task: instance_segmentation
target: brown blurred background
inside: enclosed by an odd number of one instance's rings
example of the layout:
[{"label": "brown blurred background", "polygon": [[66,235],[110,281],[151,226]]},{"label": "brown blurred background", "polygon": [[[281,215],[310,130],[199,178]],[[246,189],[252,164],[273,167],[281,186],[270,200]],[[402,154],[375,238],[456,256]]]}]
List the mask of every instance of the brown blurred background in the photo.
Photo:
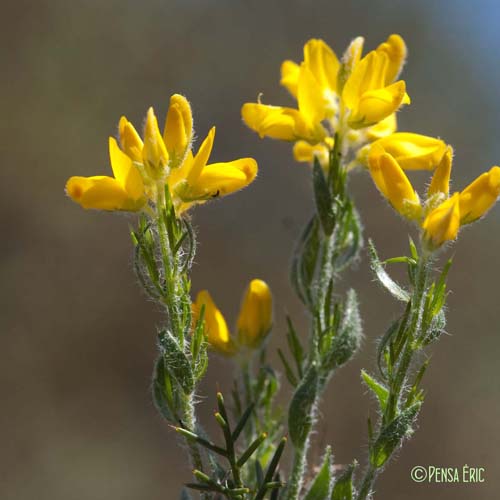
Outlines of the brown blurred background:
[{"label": "brown blurred background", "polygon": [[[149,398],[150,375],[155,352],[155,325],[162,319],[158,309],[141,294],[132,272],[128,224],[134,220],[124,216],[84,211],[64,197],[63,187],[68,175],[108,174],[107,136],[114,134],[121,113],[139,125],[148,106],[154,105],[162,121],[170,93],[181,92],[192,101],[198,138],[202,138],[213,123],[219,127],[213,156],[218,162],[252,154],[261,164],[258,181],[242,193],[194,211],[201,244],[193,272],[194,291],[208,287],[231,322],[235,321],[241,289],[255,275],[269,281],[275,293],[277,325],[271,347],[283,344],[283,312],[289,310],[305,334],[306,319],[287,282],[290,248],[312,210],[308,167],[294,163],[289,145],[259,138],[244,127],[239,116],[240,105],[263,91],[266,103],[287,104],[291,100],[278,84],[280,61],[290,57],[300,61],[302,44],[310,37],[323,37],[339,54],[354,35],[365,35],[370,49],[394,32],[403,34],[411,53],[404,75],[414,103],[400,114],[400,129],[439,135],[456,147],[454,183],[457,190],[500,159],[499,131],[500,67],[498,63],[500,6],[495,0],[389,1],[195,1],[6,0],[2,1],[1,140],[2,298],[0,496],[3,500],[136,500],[177,499],[181,484],[189,478],[187,463],[171,432],[155,413]],[[459,243],[445,254],[456,256],[450,279],[449,334],[432,349],[433,359],[424,384],[428,392],[417,433],[383,475],[377,486],[377,500],[496,499],[500,488],[498,424],[500,413],[498,294],[500,241],[500,210],[498,206],[486,220],[462,232]],[[397,313],[397,306],[373,281],[365,260],[344,281],[360,291],[366,336],[362,353],[336,376],[326,393],[317,438],[333,445],[338,464],[365,459],[366,418],[373,403],[359,381],[360,367],[374,368],[375,340]],[[366,234],[373,237],[383,258],[405,253],[408,227],[386,206],[365,174],[354,175],[351,187],[365,221]],[[415,484],[409,477],[414,465],[459,466],[465,465],[486,467],[486,483],[477,485]],[[227,387],[228,362],[213,358],[201,391],[200,417],[210,422],[216,387]]]}]

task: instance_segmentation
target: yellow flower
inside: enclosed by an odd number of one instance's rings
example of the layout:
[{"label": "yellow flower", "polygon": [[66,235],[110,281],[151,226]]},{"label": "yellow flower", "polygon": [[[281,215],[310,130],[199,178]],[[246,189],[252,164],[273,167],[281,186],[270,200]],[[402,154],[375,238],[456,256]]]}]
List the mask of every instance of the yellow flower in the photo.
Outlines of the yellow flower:
[{"label": "yellow flower", "polygon": [[500,194],[500,167],[494,166],[487,172],[482,174],[476,179],[460,193],[459,201],[460,209],[460,219],[462,225],[470,223],[483,216],[496,202]]},{"label": "yellow flower", "polygon": [[146,203],[143,180],[140,173],[129,156],[122,152],[114,138],[109,138],[109,155],[114,177],[103,176],[83,177],[71,177],[66,184],[66,192],[72,199],[86,209],[134,211],[139,211]]},{"label": "yellow flower", "polygon": [[448,198],[449,194],[450,180],[453,152],[452,146],[448,146],[447,149],[435,171],[433,176],[427,193],[428,197],[441,194]]},{"label": "yellow flower", "polygon": [[397,129],[397,120],[396,113],[392,113],[392,114],[380,121],[376,124],[370,127],[366,128],[365,133],[368,141],[372,142],[377,140],[391,135],[395,133]]},{"label": "yellow flower", "polygon": [[433,170],[440,162],[447,149],[445,142],[439,139],[414,133],[404,132],[397,132],[386,137],[380,138],[371,145],[370,156],[376,152],[385,152],[390,154],[404,170]]},{"label": "yellow flower", "polygon": [[351,128],[364,128],[375,124],[397,111],[402,104],[407,104],[411,101],[406,93],[406,83],[401,80],[394,83],[388,84],[388,71],[391,67],[391,61],[387,52],[382,50],[376,50],[367,54],[359,63],[355,65],[345,84],[342,94],[342,99],[345,105],[350,111],[348,123]]},{"label": "yellow flower", "polygon": [[179,168],[171,171],[168,179],[168,183],[176,209],[178,215],[197,203],[203,203],[210,199],[227,195],[239,190],[250,184],[256,178],[258,167],[256,161],[251,158],[245,158],[223,163],[207,164],[212,149],[215,136],[215,127],[213,127],[203,142],[195,156],[189,151],[185,160]]},{"label": "yellow flower", "polygon": [[460,226],[460,213],[459,194],[456,192],[453,196],[442,203],[428,214],[422,224],[424,232],[424,240],[432,249],[436,249],[446,242],[454,240],[457,236]]},{"label": "yellow flower", "polygon": [[337,87],[337,77],[340,65],[335,53],[324,41],[316,39],[310,39],[304,47],[304,60],[300,65],[292,61],[288,60],[283,63],[281,69],[281,84],[286,87],[298,103],[298,109],[267,105],[260,103],[245,103],[242,108],[242,117],[245,123],[262,137],[266,136],[271,138],[289,141],[295,141],[300,139],[316,144],[325,138],[326,132],[321,122],[326,119],[333,117],[337,109],[336,91]]},{"label": "yellow flower", "polygon": [[166,183],[169,187],[177,215],[179,215],[196,203],[203,203],[211,198],[227,195],[245,187],[255,179],[258,168],[255,160],[248,158],[239,159],[230,162],[207,164],[212,149],[215,133],[215,127],[211,130],[195,157],[190,150],[193,134],[193,123],[190,105],[186,98],[178,94],[173,94],[170,99],[170,104],[162,135],[153,108],[148,109],[144,130],[144,141],[139,135],[134,127],[123,115],[120,120],[118,128],[121,150],[114,139],[110,139],[110,157],[115,178],[101,176],[88,178],[73,177],[68,181],[66,190],[70,197],[86,208],[94,208],[106,210],[115,210],[138,211],[150,201],[156,204],[158,193],[162,193]]},{"label": "yellow flower", "polygon": [[234,355],[236,352],[236,348],[230,336],[226,321],[222,313],[217,307],[208,291],[204,290],[199,292],[193,305],[194,320],[197,321],[201,312],[202,305],[204,308],[204,321],[205,331],[209,345],[215,350],[224,355]]},{"label": "yellow flower", "polygon": [[272,306],[272,297],[271,292],[267,284],[263,281],[259,279],[254,279],[249,284],[244,295],[237,323],[238,337],[239,344],[247,347],[254,348],[258,347],[269,332],[272,326],[273,319]]},{"label": "yellow flower", "polygon": [[406,218],[413,219],[420,217],[421,211],[420,201],[418,196],[405,173],[390,153],[376,151],[375,147],[375,154],[371,154],[368,159],[369,170],[373,180],[378,189],[394,208],[397,211]]}]

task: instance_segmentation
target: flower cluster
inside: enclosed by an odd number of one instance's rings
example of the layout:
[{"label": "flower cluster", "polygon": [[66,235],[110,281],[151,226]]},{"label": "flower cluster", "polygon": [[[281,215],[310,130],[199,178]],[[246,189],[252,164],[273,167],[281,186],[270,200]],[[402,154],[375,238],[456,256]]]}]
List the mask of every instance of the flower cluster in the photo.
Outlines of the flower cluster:
[{"label": "flower cluster", "polygon": [[283,62],[281,69],[281,83],[297,101],[299,109],[267,105],[260,103],[245,103],[242,109],[242,117],[246,124],[262,136],[294,142],[294,155],[297,161],[312,162],[315,156],[326,169],[328,154],[333,148],[335,135],[342,137],[346,143],[359,146],[390,134],[396,130],[396,111],[404,104],[410,104],[405,82],[397,79],[404,64],[407,52],[405,43],[399,35],[392,35],[374,50],[362,57],[364,40],[361,36],[353,40],[340,62],[332,49],[323,40],[311,39],[304,45],[304,60],[299,64],[289,60]]},{"label": "flower cluster", "polygon": [[[423,240],[429,250],[435,250],[447,242],[455,239],[461,226],[471,223],[483,216],[493,205],[500,194],[500,167],[494,166],[487,172],[482,174],[461,192],[457,192],[450,196],[450,179],[453,152],[451,146],[446,146],[442,153],[443,143],[436,139],[429,138],[421,143],[419,148],[410,148],[412,151],[405,151],[405,138],[400,134],[393,134],[386,143],[378,141],[371,146],[368,158],[368,167],[375,184],[394,209],[406,218],[417,221],[423,231]],[[421,202],[420,198],[414,189],[404,170],[417,169],[435,169],[427,190],[425,201]]]},{"label": "flower cluster", "polygon": [[206,335],[209,345],[218,352],[225,355],[232,356],[240,352],[245,348],[254,349],[258,348],[262,343],[271,329],[273,321],[273,309],[271,292],[267,284],[259,279],[254,279],[249,284],[244,294],[237,322],[237,335],[235,340],[231,335],[224,316],[218,308],[207,290],[200,291],[193,306],[194,317],[196,321],[200,316],[202,309]]},{"label": "flower cluster", "polygon": [[164,193],[167,184],[177,215],[181,214],[195,204],[203,203],[212,198],[227,195],[245,187],[255,179],[257,172],[257,163],[251,158],[245,158],[223,163],[207,164],[212,150],[215,136],[215,126],[211,129],[195,155],[192,151],[193,127],[191,108],[185,97],[175,94],[170,97],[170,104],[162,134],[159,128],[157,119],[152,108],[148,109],[142,140],[132,124],[123,116],[119,123],[119,143],[113,138],[109,137],[109,152],[112,171],[114,176],[72,177],[67,182],[66,191],[72,199],[86,209],[137,211],[147,209],[150,203],[155,204]]}]

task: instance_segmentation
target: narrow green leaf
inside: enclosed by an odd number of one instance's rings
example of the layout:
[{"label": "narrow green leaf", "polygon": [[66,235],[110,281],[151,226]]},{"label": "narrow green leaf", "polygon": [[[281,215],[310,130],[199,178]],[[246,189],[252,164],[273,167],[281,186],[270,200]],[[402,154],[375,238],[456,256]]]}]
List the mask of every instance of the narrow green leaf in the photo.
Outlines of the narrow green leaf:
[{"label": "narrow green leaf", "polygon": [[334,485],[331,497],[331,500],[353,500],[353,483],[352,485],[353,473],[357,466],[357,462],[352,463],[346,469],[339,477],[335,479]]},{"label": "narrow green leaf", "polygon": [[153,402],[158,412],[170,423],[177,423],[178,419],[174,411],[174,397],[171,382],[167,373],[164,368],[163,358],[160,356],[156,361],[153,375],[152,392],[152,396]]},{"label": "narrow green leaf", "polygon": [[331,235],[335,226],[335,214],[333,208],[333,203],[332,198],[328,184],[320,164],[317,158],[314,158],[313,171],[313,186],[317,212],[324,232],[327,236]]},{"label": "narrow green leaf", "polygon": [[304,353],[303,348],[297,333],[293,325],[291,318],[287,315],[286,319],[288,328],[287,337],[287,341],[291,352],[294,358],[299,378],[302,378],[303,373],[302,368],[303,361],[304,357]]},{"label": "narrow green leaf", "polygon": [[183,390],[185,394],[191,394],[194,389],[194,378],[190,362],[185,353],[184,353],[177,340],[168,330],[165,329],[159,332],[159,343],[165,366],[168,371],[172,375]]},{"label": "narrow green leaf", "polygon": [[279,357],[284,367],[286,377],[290,384],[294,387],[296,387],[298,383],[297,378],[296,378],[294,373],[281,349],[278,348],[277,352],[278,352]]},{"label": "narrow green leaf", "polygon": [[389,460],[393,453],[401,444],[404,437],[409,436],[412,431],[412,425],[420,409],[422,403],[418,401],[411,406],[405,409],[388,424],[382,431],[370,451],[370,460],[372,465],[376,468],[380,468]]},{"label": "narrow green leaf", "polygon": [[389,275],[380,261],[372,241],[370,240],[368,245],[371,261],[371,267],[377,278],[380,283],[397,299],[404,302],[408,302],[410,300],[410,296],[407,291],[400,287]]},{"label": "narrow green leaf", "polygon": [[321,468],[313,480],[304,500],[328,500],[330,499],[332,484],[332,475],[333,459],[330,447],[327,447],[323,460]]},{"label": "narrow green leaf", "polygon": [[303,446],[311,429],[315,416],[315,408],[319,382],[318,371],[313,363],[308,369],[296,389],[290,404],[288,414],[288,424],[290,437],[295,447],[299,447]]},{"label": "narrow green leaf", "polygon": [[250,416],[254,410],[256,404],[252,403],[246,408],[246,410],[241,416],[232,434],[232,441],[236,441],[247,423]]},{"label": "narrow green leaf", "polygon": [[368,374],[365,370],[361,370],[361,375],[365,383],[368,387],[374,394],[376,396],[380,406],[381,413],[384,413],[386,407],[389,394],[389,390],[385,386],[379,382],[373,377]]}]

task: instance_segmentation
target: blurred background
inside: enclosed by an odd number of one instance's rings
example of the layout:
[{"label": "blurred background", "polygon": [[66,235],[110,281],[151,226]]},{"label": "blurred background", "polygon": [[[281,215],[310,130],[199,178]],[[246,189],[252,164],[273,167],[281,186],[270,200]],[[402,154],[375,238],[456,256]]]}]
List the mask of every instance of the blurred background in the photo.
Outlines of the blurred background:
[{"label": "blurred background", "polygon": [[[128,225],[134,219],[123,215],[86,212],[65,197],[63,187],[69,175],[108,174],[107,137],[114,134],[122,113],[138,125],[152,104],[163,122],[169,95],[179,91],[192,101],[197,135],[202,139],[213,123],[218,129],[213,158],[220,162],[252,154],[260,164],[260,178],[244,192],[195,210],[194,219],[201,243],[193,272],[193,291],[208,287],[231,323],[235,321],[242,289],[253,276],[266,279],[274,289],[277,319],[270,350],[284,342],[284,311],[289,311],[305,335],[308,320],[288,284],[288,263],[294,241],[311,213],[311,190],[308,166],[294,163],[289,145],[259,138],[240,122],[239,107],[262,92],[266,103],[292,104],[285,90],[278,86],[280,62],[288,58],[300,61],[303,43],[310,37],[322,37],[340,54],[354,35],[365,35],[367,48],[373,48],[395,31],[409,43],[409,61],[404,74],[413,103],[399,114],[400,129],[440,136],[456,148],[454,184],[457,190],[500,160],[500,65],[498,61],[500,4],[494,0],[388,1],[287,1],[45,0],[3,1],[0,52],[3,60],[0,80],[2,157],[0,211],[4,234],[1,249],[1,327],[0,497],[5,500],[137,500],[176,499],[181,485],[190,478],[188,464],[172,433],[155,412],[149,397],[150,376],[155,355],[155,327],[163,317],[141,292],[132,273]],[[497,363],[500,357],[499,297],[500,209],[498,205],[486,220],[461,232],[460,241],[442,257],[453,255],[448,335],[432,349],[432,362],[424,382],[428,392],[417,432],[378,480],[377,500],[498,499],[500,388]],[[360,367],[375,368],[375,340],[397,314],[397,306],[372,280],[365,258],[343,282],[359,290],[366,334],[362,352],[336,376],[327,391],[313,451],[319,453],[325,442],[333,445],[337,464],[366,459],[366,418],[374,403],[359,382]],[[408,226],[383,202],[366,174],[352,177],[351,190],[363,217],[367,235],[373,237],[383,259],[406,251]],[[414,465],[459,466],[485,467],[485,484],[416,484],[409,477]],[[217,388],[227,388],[230,364],[213,356],[201,391],[200,418],[209,427]],[[283,380],[282,397],[290,390]]]}]

